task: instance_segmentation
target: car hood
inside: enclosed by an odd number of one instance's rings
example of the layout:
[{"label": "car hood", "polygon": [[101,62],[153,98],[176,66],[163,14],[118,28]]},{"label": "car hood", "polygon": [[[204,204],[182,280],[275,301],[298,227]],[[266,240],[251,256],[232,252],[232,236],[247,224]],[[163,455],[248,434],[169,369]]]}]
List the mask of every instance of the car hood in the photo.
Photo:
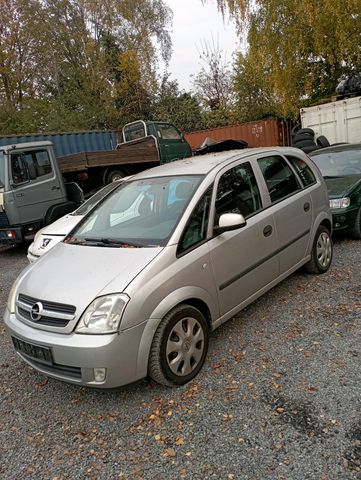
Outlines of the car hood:
[{"label": "car hood", "polygon": [[122,292],[127,286],[160,252],[164,248],[118,248],[82,246],[59,243],[30,267],[19,284],[18,292],[40,300],[50,301],[73,305],[77,306],[77,312],[82,312],[94,298],[105,294]]},{"label": "car hood", "polygon": [[326,178],[325,181],[327,186],[329,198],[339,198],[347,196],[361,181],[361,175],[353,175],[349,176],[330,178]]},{"label": "car hood", "polygon": [[57,220],[51,224],[46,226],[39,232],[43,235],[61,235],[65,236],[78,224],[83,217],[82,215],[75,215],[67,214]]}]

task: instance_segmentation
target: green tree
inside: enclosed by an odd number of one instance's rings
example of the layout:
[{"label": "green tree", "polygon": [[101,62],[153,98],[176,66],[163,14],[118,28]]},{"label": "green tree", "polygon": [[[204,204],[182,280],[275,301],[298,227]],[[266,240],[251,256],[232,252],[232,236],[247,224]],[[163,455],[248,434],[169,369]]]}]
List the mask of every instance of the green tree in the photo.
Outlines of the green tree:
[{"label": "green tree", "polygon": [[194,90],[200,102],[203,109],[203,119],[206,127],[226,125],[233,121],[233,105],[234,101],[233,88],[233,75],[217,42],[213,41],[212,44],[205,42],[201,47],[200,57],[202,64],[200,71],[195,76],[193,82]]},{"label": "green tree", "polygon": [[149,114],[150,103],[157,86],[156,71],[159,58],[169,61],[171,45],[168,27],[172,17],[170,10],[162,0],[140,0],[136,2],[128,0],[0,0],[1,23],[0,28],[0,133],[8,133],[118,127],[127,121]]},{"label": "green tree", "polygon": [[152,104],[151,113],[152,111],[152,119],[168,121],[173,123],[183,132],[191,131],[203,128],[204,126],[200,104],[195,96],[189,92],[180,91],[177,81],[169,81],[167,74],[161,81],[160,86]]},{"label": "green tree", "polygon": [[[327,0],[321,2],[314,0],[217,0],[219,8],[224,14],[228,11],[236,21],[240,32],[247,35],[249,47],[246,57],[248,62],[259,62],[257,75],[266,89],[270,89],[277,101],[277,113],[281,115],[296,115],[302,101],[311,101],[332,94],[337,84],[337,80],[341,74],[361,70],[361,43],[360,39],[361,23],[361,8],[359,0],[346,0],[342,2]],[[267,76],[263,75],[266,70]]]}]

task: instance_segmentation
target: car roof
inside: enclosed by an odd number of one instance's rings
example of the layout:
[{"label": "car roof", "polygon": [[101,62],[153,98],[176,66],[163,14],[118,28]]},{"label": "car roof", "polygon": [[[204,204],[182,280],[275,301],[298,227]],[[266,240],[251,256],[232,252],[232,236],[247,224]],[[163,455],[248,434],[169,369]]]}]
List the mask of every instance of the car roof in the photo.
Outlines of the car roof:
[{"label": "car roof", "polygon": [[309,156],[316,156],[319,154],[327,153],[348,151],[355,150],[361,150],[361,143],[354,143],[352,144],[346,143],[343,144],[333,145],[329,147],[321,148],[309,153]]},{"label": "car roof", "polygon": [[205,175],[215,169],[220,169],[233,161],[259,154],[291,154],[300,156],[304,156],[303,152],[297,148],[287,147],[265,147],[261,148],[251,148],[214,153],[191,157],[171,162],[155,167],[132,176],[131,180],[150,178],[157,176],[184,175]]}]

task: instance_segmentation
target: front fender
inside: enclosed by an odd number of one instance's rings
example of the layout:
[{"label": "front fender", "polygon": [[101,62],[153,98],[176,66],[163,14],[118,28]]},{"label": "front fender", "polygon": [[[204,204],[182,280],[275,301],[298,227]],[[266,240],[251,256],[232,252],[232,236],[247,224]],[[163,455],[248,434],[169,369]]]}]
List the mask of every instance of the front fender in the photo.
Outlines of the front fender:
[{"label": "front fender", "polygon": [[161,302],[154,310],[146,323],[139,346],[137,364],[137,374],[140,379],[148,375],[148,363],[150,351],[154,335],[161,321],[168,312],[181,303],[185,303],[190,299],[195,299],[203,301],[207,306],[210,312],[212,323],[219,317],[219,312],[217,299],[215,299],[205,290],[199,287],[190,286],[180,288],[172,292],[166,297]]}]

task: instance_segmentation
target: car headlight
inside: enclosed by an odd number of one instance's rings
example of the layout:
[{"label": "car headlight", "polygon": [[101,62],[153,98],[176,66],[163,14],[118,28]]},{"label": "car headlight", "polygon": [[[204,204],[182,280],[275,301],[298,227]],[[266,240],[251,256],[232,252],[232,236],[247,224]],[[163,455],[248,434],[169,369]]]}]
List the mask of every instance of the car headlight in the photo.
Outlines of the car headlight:
[{"label": "car headlight", "polygon": [[113,294],[96,298],[87,308],[83,314],[75,330],[77,333],[88,334],[105,334],[114,333],[118,331],[123,312],[129,300],[128,296],[124,294]]},{"label": "car headlight", "polygon": [[349,206],[350,206],[350,198],[348,197],[345,197],[336,199],[331,199],[329,200],[330,208],[332,209],[336,209],[345,208]]},{"label": "car headlight", "polygon": [[19,282],[17,278],[13,284],[9,293],[8,299],[7,302],[7,309],[8,309],[10,313],[15,313],[16,295],[18,284]]}]

